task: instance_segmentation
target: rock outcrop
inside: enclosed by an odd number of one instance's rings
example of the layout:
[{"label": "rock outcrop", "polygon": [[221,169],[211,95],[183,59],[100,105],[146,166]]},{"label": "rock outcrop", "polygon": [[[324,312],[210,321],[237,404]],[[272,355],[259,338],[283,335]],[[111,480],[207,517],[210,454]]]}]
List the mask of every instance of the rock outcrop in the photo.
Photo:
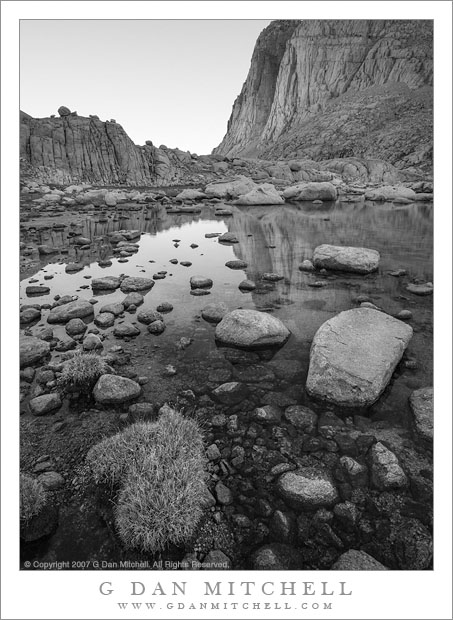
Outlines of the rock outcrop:
[{"label": "rock outcrop", "polygon": [[102,121],[96,116],[82,117],[62,106],[59,110],[60,117],[34,118],[24,112],[20,113],[20,141],[21,177],[34,179],[41,183],[67,184],[71,183],[122,184],[135,186],[183,183],[188,178],[195,181],[202,166],[190,153],[162,146],[157,148],[149,140],[142,146],[135,145],[120,124],[112,121]]},{"label": "rock outcrop", "polygon": [[300,22],[274,21],[264,30],[257,41],[248,77],[234,105],[226,136],[213,153],[224,155],[277,159],[306,158],[320,160],[348,157],[380,158],[390,162],[400,168],[419,168],[430,169],[432,152],[432,22],[421,20],[309,20]]}]

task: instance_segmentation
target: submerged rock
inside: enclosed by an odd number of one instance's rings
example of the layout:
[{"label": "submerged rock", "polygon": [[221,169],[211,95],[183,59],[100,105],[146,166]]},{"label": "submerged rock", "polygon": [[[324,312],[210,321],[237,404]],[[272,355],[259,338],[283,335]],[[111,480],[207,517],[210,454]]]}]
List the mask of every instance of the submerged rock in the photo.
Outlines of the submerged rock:
[{"label": "submerged rock", "polygon": [[321,269],[339,270],[343,271],[366,274],[377,270],[379,266],[380,254],[376,250],[359,247],[336,246],[324,244],[315,248],[313,255],[313,263],[316,268]]},{"label": "submerged rock", "polygon": [[144,296],[137,292],[133,292],[131,293],[130,293],[124,298],[122,302],[121,302],[124,308],[126,309],[133,305],[133,306],[137,306],[141,305],[144,301]]},{"label": "submerged rock", "polygon": [[384,313],[368,308],[358,308],[343,312],[324,323],[315,334],[310,353],[310,365],[306,385],[306,389],[309,394],[339,405],[350,406],[368,406],[374,403],[385,389],[413,334],[412,327]]},{"label": "submerged rock", "polygon": [[137,320],[142,323],[148,325],[156,321],[163,321],[162,315],[158,312],[150,309],[144,308],[138,312],[137,316]]},{"label": "submerged rock", "polygon": [[433,292],[433,284],[430,282],[423,284],[415,284],[411,283],[407,285],[406,290],[414,294],[423,296],[427,295],[431,295]]},{"label": "submerged rock", "polygon": [[209,304],[203,308],[201,313],[203,318],[208,322],[219,323],[228,312],[229,310],[227,306],[222,302]]},{"label": "submerged rock", "polygon": [[249,390],[246,384],[237,382],[228,382],[230,383],[225,383],[216,388],[212,393],[214,399],[223,404],[230,405],[238,404],[239,403],[246,399],[249,394]]},{"label": "submerged rock", "polygon": [[105,374],[100,377],[95,386],[93,391],[93,395],[97,403],[104,404],[121,404],[129,401],[139,396],[141,392],[141,388],[139,384],[132,380],[124,377],[109,374]]},{"label": "submerged rock", "polygon": [[140,335],[140,330],[136,327],[129,323],[121,323],[114,328],[114,335],[119,338],[130,337],[134,337]]},{"label": "submerged rock", "polygon": [[254,310],[240,309],[227,313],[216,328],[215,337],[221,343],[233,346],[248,348],[282,345],[290,337],[290,332],[282,322],[277,318],[265,313]]},{"label": "submerged rock", "polygon": [[112,315],[117,316],[123,313],[125,308],[123,304],[118,302],[118,303],[107,304],[101,307],[99,311],[100,314],[105,313],[114,314]]}]

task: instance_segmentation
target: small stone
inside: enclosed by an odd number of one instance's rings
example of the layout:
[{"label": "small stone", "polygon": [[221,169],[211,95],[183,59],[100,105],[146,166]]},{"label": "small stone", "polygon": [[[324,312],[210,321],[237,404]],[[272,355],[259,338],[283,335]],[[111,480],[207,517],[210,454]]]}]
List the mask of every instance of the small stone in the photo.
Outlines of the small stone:
[{"label": "small stone", "polygon": [[227,306],[222,302],[209,304],[203,308],[201,313],[203,318],[208,322],[219,323],[228,312],[229,310]]},{"label": "small stone", "polygon": [[266,406],[255,409],[252,414],[252,418],[257,422],[264,425],[277,424],[281,421],[281,410],[277,407],[270,405],[266,405]]},{"label": "small stone", "polygon": [[167,313],[172,311],[173,310],[173,306],[171,303],[167,302],[163,302],[157,306],[156,311],[162,313]]},{"label": "small stone", "polygon": [[410,406],[414,417],[414,424],[417,435],[423,440],[429,443],[433,441],[433,387],[426,387],[413,391],[409,399]]},{"label": "small stone", "polygon": [[256,285],[253,281],[246,279],[241,282],[238,286],[238,288],[242,291],[248,292],[252,291],[256,289]]},{"label": "small stone", "polygon": [[331,570],[359,571],[368,570],[374,571],[379,570],[388,570],[388,568],[386,567],[364,551],[351,549],[340,556],[336,562],[332,565]]},{"label": "small stone", "polygon": [[245,261],[239,260],[233,260],[225,262],[225,266],[231,269],[236,270],[246,269],[248,265]]},{"label": "small stone", "polygon": [[230,489],[225,485],[221,482],[218,482],[215,487],[215,494],[218,502],[223,505],[230,505],[233,501],[233,495]]},{"label": "small stone", "polygon": [[427,295],[431,295],[433,292],[433,284],[430,282],[423,284],[413,284],[411,283],[407,285],[406,290],[414,294],[423,296]]},{"label": "small stone", "polygon": [[95,325],[96,325],[101,328],[105,329],[113,326],[115,322],[115,315],[112,313],[104,311],[96,316],[94,320]]},{"label": "small stone", "polygon": [[30,400],[29,404],[30,408],[32,414],[36,416],[41,416],[54,411],[60,408],[62,403],[59,393],[52,393],[50,394],[45,394],[36,397]]},{"label": "small stone", "polygon": [[408,320],[412,319],[412,312],[408,310],[402,310],[397,313],[395,318],[402,320]]},{"label": "small stone", "polygon": [[246,384],[235,382],[228,382],[230,383],[225,383],[216,388],[212,393],[213,398],[222,404],[231,405],[238,404],[247,398],[249,394],[249,390]]},{"label": "small stone", "polygon": [[408,483],[407,477],[399,464],[398,460],[394,453],[392,452],[381,443],[378,442],[372,446],[370,451],[371,471],[371,478],[375,487],[381,490],[386,490],[402,488],[406,487]]},{"label": "small stone", "polygon": [[47,471],[39,475],[38,480],[46,490],[52,491],[57,490],[64,486],[65,480],[62,475],[54,471]]},{"label": "small stone", "polygon": [[211,461],[215,461],[220,460],[221,456],[221,455],[220,451],[218,447],[215,443],[209,446],[206,450],[206,454],[207,458]]},{"label": "small stone", "polygon": [[119,338],[130,337],[134,337],[140,335],[140,330],[132,324],[127,323],[123,323],[116,326],[114,330],[114,335]]},{"label": "small stone", "polygon": [[339,497],[338,492],[331,478],[327,472],[310,467],[305,467],[297,470],[285,473],[279,479],[277,483],[277,489],[279,493],[290,505],[299,510],[314,509],[321,507],[328,507],[332,506],[339,501]]},{"label": "small stone", "polygon": [[200,289],[211,288],[213,285],[213,280],[204,276],[192,276],[190,279],[190,285],[192,289]]},{"label": "small stone", "polygon": [[150,334],[159,335],[163,333],[165,331],[166,327],[165,323],[161,320],[158,320],[153,322],[147,326],[147,329]]},{"label": "small stone", "polygon": [[299,269],[300,271],[304,271],[311,272],[315,270],[315,268],[313,264],[309,259],[305,260],[299,265]]}]

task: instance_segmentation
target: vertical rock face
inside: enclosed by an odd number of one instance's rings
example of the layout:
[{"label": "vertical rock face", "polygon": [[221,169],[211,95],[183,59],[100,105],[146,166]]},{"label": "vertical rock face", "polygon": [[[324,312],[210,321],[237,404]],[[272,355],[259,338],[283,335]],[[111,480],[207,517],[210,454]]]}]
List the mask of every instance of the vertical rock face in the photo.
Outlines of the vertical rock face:
[{"label": "vertical rock face", "polygon": [[266,125],[273,103],[278,74],[287,43],[295,31],[300,22],[296,20],[278,20],[270,24],[259,36],[253,54],[249,74],[240,94],[234,102],[232,114],[228,124],[228,131],[222,143],[214,152],[233,154],[237,152],[244,154],[253,150],[261,135]]},{"label": "vertical rock face", "polygon": [[25,176],[30,176],[42,182],[61,183],[89,182],[107,184],[148,185],[176,182],[182,178],[186,167],[192,164],[191,154],[175,149],[155,148],[149,140],[144,146],[138,146],[133,143],[120,124],[113,121],[102,122],[97,116],[81,117],[63,106],[59,109],[60,117],[53,117],[36,119],[21,111],[20,141],[21,173]]},{"label": "vertical rock face", "polygon": [[[381,135],[398,133],[404,135],[405,126],[414,124],[414,115],[429,114],[432,103],[431,87],[433,76],[432,47],[432,22],[420,20],[403,21],[383,20],[310,20],[284,27],[279,46],[275,46],[274,33],[279,32],[278,25],[289,22],[274,22],[259,36],[248,77],[234,106],[225,138],[214,152],[221,155],[276,156],[289,157],[302,154],[307,157],[326,159],[341,156],[367,155],[374,158],[381,155],[375,136],[363,145],[363,137],[376,130]],[[272,62],[277,63],[280,50],[284,47],[278,70],[264,70],[263,58],[270,54],[273,45],[277,51]],[[430,121],[425,129],[416,126],[418,137],[430,132]],[[332,148],[332,141],[342,141],[337,150]],[[328,143],[332,150],[325,152],[321,147]],[[261,80],[259,90],[252,86]],[[407,153],[398,154],[401,159]]]}]

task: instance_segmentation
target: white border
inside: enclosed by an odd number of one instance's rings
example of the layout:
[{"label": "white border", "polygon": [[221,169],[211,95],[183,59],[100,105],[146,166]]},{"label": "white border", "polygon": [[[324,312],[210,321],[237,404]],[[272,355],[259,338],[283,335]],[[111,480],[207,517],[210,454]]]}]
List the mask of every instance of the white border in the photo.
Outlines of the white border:
[{"label": "white border", "polygon": [[[2,20],[2,248],[2,446],[2,618],[157,618],[211,617],[284,618],[399,618],[404,619],[451,618],[451,333],[451,74],[451,2],[23,2],[3,1],[1,6]],[[435,19],[435,274],[435,406],[436,426],[435,449],[435,570],[431,572],[404,572],[340,573],[299,571],[287,573],[230,572],[226,573],[158,572],[87,573],[77,572],[18,572],[18,475],[18,377],[18,313],[11,301],[18,298],[18,244],[19,240],[18,177],[19,138],[18,115],[18,19],[114,19],[170,19],[176,17],[180,19],[347,19]],[[205,615],[180,610],[129,613],[116,611],[111,597],[101,596],[97,590],[101,581],[113,581],[124,596],[130,580],[151,583],[158,579],[163,586],[171,581],[187,581],[189,594],[179,601],[202,600],[202,582],[207,581],[276,581],[346,581],[354,594],[350,597],[334,597],[333,611],[274,610],[270,612],[247,610],[209,612]],[[169,597],[154,597],[161,606],[178,598]],[[225,597],[240,603],[241,597]],[[302,599],[294,596],[299,606]]]}]

